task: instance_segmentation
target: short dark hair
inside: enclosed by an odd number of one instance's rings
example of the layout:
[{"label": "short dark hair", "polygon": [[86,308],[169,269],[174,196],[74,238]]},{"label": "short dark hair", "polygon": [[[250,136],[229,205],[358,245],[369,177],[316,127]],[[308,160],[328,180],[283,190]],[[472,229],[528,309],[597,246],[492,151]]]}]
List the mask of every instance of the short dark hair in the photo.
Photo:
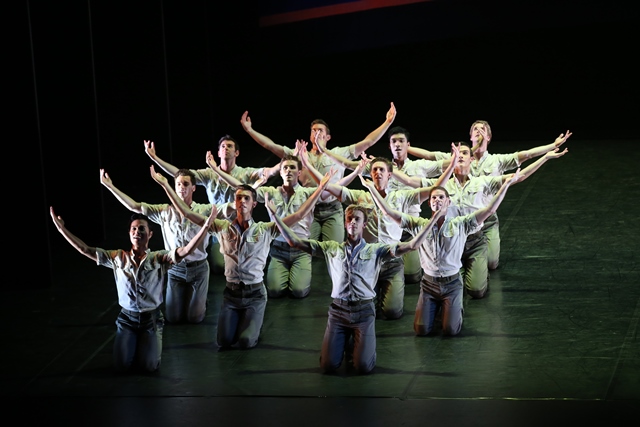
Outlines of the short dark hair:
[{"label": "short dark hair", "polygon": [[196,177],[193,171],[189,169],[183,168],[177,170],[174,176],[174,179],[176,179],[180,176],[186,176],[190,177],[191,183],[192,185],[196,185]]},{"label": "short dark hair", "polygon": [[240,149],[239,144],[234,138],[227,134],[226,134],[219,139],[218,144],[218,148],[220,148],[220,145],[225,141],[230,141],[234,143],[235,149],[237,151],[241,150]]},{"label": "short dark hair", "polygon": [[460,144],[460,146],[464,146],[468,147],[472,152],[472,143],[469,141],[460,141],[456,143],[457,144],[455,145]]},{"label": "short dark hair", "polygon": [[324,120],[320,119],[316,119],[311,122],[311,127],[316,124],[319,124],[324,126],[326,130],[326,134],[329,135],[330,135],[330,130],[328,125]]},{"label": "short dark hair", "polygon": [[143,214],[137,213],[133,213],[130,218],[129,225],[130,228],[131,226],[131,225],[134,221],[138,220],[142,220],[146,221],[148,226],[150,226],[151,222],[147,216]]},{"label": "short dark hair", "polygon": [[297,162],[298,168],[300,170],[302,170],[303,164],[302,166],[302,162],[299,157],[291,154],[285,154],[282,158],[280,164],[280,169],[282,168],[282,164],[286,161],[293,161]]},{"label": "short dark hair", "polygon": [[393,172],[393,168],[394,166],[392,161],[385,157],[376,157],[370,161],[369,166],[371,168],[375,162],[381,162],[386,165],[389,172]]},{"label": "short dark hair", "polygon": [[431,197],[431,193],[435,190],[442,190],[445,194],[447,198],[450,198],[450,196],[446,188],[442,186],[433,186],[435,187],[431,188],[429,195],[429,199]]},{"label": "short dark hair", "polygon": [[239,190],[243,190],[250,191],[252,195],[252,199],[255,201],[257,201],[257,193],[255,189],[250,185],[246,184],[242,184],[237,187],[236,188],[235,190],[236,194]]},{"label": "short dark hair", "polygon": [[400,126],[395,126],[389,129],[387,134],[389,139],[390,139],[392,135],[399,134],[404,134],[407,140],[409,141],[410,139],[410,134],[408,130]]}]

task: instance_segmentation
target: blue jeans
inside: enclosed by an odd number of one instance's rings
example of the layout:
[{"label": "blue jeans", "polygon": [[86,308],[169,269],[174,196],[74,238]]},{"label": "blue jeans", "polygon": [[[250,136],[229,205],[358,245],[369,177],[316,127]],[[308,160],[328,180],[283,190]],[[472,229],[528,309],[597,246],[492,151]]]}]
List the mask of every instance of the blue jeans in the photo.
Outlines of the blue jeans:
[{"label": "blue jeans", "polygon": [[442,316],[442,330],[444,335],[456,335],[461,331],[463,320],[463,287],[459,274],[448,281],[437,281],[425,275],[423,275],[419,297],[416,307],[416,311],[414,321],[414,330],[417,336],[424,336],[430,334],[433,330],[435,318],[438,310],[441,310]]},{"label": "blue jeans", "polygon": [[248,349],[253,347],[257,344],[263,323],[267,300],[267,290],[261,282],[253,285],[238,285],[227,283],[223,295],[223,300],[218,319],[217,342],[219,347],[226,348],[234,346],[243,349]]},{"label": "blue jeans", "polygon": [[375,308],[373,300],[352,305],[344,301],[334,299],[328,311],[328,319],[323,341],[320,359],[320,366],[324,373],[330,373],[336,370],[341,366],[345,351],[349,352],[349,340],[353,339],[353,365],[357,372],[363,374],[369,373],[374,369],[376,362]]},{"label": "blue jeans", "polygon": [[208,261],[206,259],[189,263],[183,261],[175,265],[169,270],[165,303],[165,310],[166,320],[171,323],[185,322],[196,323],[200,323],[204,319],[206,312],[206,307],[209,284],[210,270]]},{"label": "blue jeans", "polygon": [[311,284],[312,258],[310,254],[301,250],[291,247],[288,243],[279,241],[273,241],[270,251],[270,258],[267,274],[266,284],[269,298],[277,298],[283,296],[288,290],[293,298],[303,298],[309,295]]},{"label": "blue jeans", "polygon": [[114,345],[114,363],[116,370],[121,372],[137,367],[149,372],[155,371],[161,366],[162,340],[164,321],[160,308],[150,312],[140,313],[122,309],[116,321],[117,330]]}]

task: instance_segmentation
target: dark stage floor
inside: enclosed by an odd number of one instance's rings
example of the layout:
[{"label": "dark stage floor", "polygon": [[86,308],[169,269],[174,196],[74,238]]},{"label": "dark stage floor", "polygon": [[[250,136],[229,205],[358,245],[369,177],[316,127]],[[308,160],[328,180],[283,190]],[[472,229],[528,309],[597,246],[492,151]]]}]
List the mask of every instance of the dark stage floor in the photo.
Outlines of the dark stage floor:
[{"label": "dark stage floor", "polygon": [[[638,205],[640,198],[638,141],[567,141],[567,156],[547,163],[531,178],[511,188],[499,211],[502,241],[501,268],[491,273],[491,291],[483,300],[467,300],[463,331],[459,337],[414,337],[412,326],[419,285],[406,284],[405,315],[396,321],[377,320],[377,368],[371,376],[354,376],[343,371],[330,377],[319,373],[318,360],[329,301],[329,285],[323,260],[314,261],[312,294],[304,300],[269,300],[260,343],[254,350],[218,352],[213,342],[223,285],[222,276],[212,276],[207,317],[200,325],[166,325],[162,368],[154,375],[115,376],[110,366],[117,308],[112,273],[76,253],[54,229],[51,233],[52,285],[44,289],[26,288],[19,283],[5,290],[5,332],[2,370],[4,402],[23,426],[37,423],[102,426],[245,425],[275,426],[296,425],[323,425],[404,426],[428,424],[490,426],[591,425],[606,426],[640,419],[640,344],[637,337],[640,312]],[[539,142],[504,144],[500,147],[525,148]],[[82,238],[82,230],[69,224],[70,229]]]}]

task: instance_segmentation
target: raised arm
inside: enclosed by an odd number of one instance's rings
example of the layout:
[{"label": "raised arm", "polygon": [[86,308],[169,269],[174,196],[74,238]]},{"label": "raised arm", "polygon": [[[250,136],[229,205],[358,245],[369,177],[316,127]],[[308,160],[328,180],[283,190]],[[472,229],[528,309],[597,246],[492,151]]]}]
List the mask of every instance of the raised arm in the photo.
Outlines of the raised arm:
[{"label": "raised arm", "polygon": [[276,214],[276,207],[272,200],[268,199],[268,194],[265,194],[265,204],[271,220],[275,222],[280,232],[290,246],[297,248],[306,252],[311,253],[311,247],[308,240],[300,238],[285,222],[285,221]]},{"label": "raised arm", "polygon": [[478,223],[479,224],[485,221],[488,217],[496,212],[506,193],[510,185],[516,182],[519,177],[520,169],[518,169],[514,174],[510,174],[509,178],[504,181],[501,187],[491,200],[488,205],[474,212],[474,214]]},{"label": "raised arm", "polygon": [[[566,148],[561,152],[559,152],[559,148],[552,149],[554,150],[549,151],[537,160],[525,168],[521,170],[517,178],[511,184],[515,184],[523,181],[529,177],[539,169],[547,160],[553,159],[560,158],[568,152],[568,148]],[[503,182],[507,180],[511,179],[514,174],[507,174],[503,176]]]},{"label": "raised arm", "polygon": [[420,204],[429,199],[433,187],[438,186],[442,186],[450,179],[453,172],[458,159],[459,155],[460,144],[456,145],[455,143],[451,143],[451,157],[447,167],[434,183],[428,187],[420,187]]},{"label": "raised arm", "polygon": [[242,183],[241,181],[224,171],[218,166],[213,155],[211,151],[207,151],[206,156],[206,162],[209,167],[224,181],[230,186],[234,188],[238,188]]},{"label": "raised arm", "polygon": [[[323,181],[323,176],[309,161],[305,141],[297,140],[296,143],[296,152],[304,167],[315,182],[319,185]],[[324,191],[320,195],[320,199],[324,200],[331,195],[340,198],[342,191],[342,187],[328,182],[324,187]],[[335,174],[335,172],[331,175]]]},{"label": "raised arm", "polygon": [[164,171],[171,176],[175,176],[175,175],[179,169],[175,166],[159,158],[156,153],[154,142],[148,140],[144,140],[145,151],[152,160],[155,163]]},{"label": "raised arm", "polygon": [[[189,206],[176,194],[174,190],[165,177],[161,174],[156,172],[153,165],[150,168],[151,175],[154,180],[155,181],[162,186],[170,199],[174,207],[185,217],[194,223],[202,227],[205,223],[206,217],[191,210]],[[215,205],[212,205],[212,213],[214,217],[217,216],[217,209]]]},{"label": "raised arm", "polygon": [[[298,222],[312,212],[317,202],[325,192],[325,188],[329,185],[330,180],[336,172],[332,167],[323,177],[318,186],[315,190],[300,207],[297,211],[287,216],[282,220],[289,226]],[[267,202],[268,194],[265,192],[265,205]]]},{"label": "raised arm", "polygon": [[405,185],[415,188],[419,188],[422,184],[421,182],[421,178],[417,176],[410,176],[405,173],[397,168],[394,167],[392,174],[393,178]]},{"label": "raised arm", "polygon": [[401,222],[401,212],[391,208],[375,187],[374,183],[370,180],[366,179],[360,174],[360,178],[363,186],[368,189],[372,196],[374,202],[383,213],[384,215],[389,217],[397,223],[400,224]]},{"label": "raised arm", "polygon": [[354,155],[358,157],[381,138],[392,124],[396,116],[396,110],[395,106],[393,102],[390,102],[390,108],[386,115],[385,121],[377,128],[366,136],[363,140],[355,144]]},{"label": "raised arm", "polygon": [[142,208],[141,203],[137,202],[117,188],[116,188],[111,179],[104,169],[100,169],[100,181],[106,188],[110,190],[113,195],[126,207],[131,211],[139,213],[142,213]]},{"label": "raised arm", "polygon": [[55,214],[53,207],[50,207],[50,214],[55,225],[57,229],[63,236],[78,252],[96,262],[97,258],[96,248],[89,246],[76,236],[68,230],[66,228],[63,219]]},{"label": "raised arm", "polygon": [[409,145],[407,148],[407,153],[415,157],[422,158],[428,160],[437,160],[437,155],[440,154],[444,155],[444,152],[434,152],[424,149],[416,147]]},{"label": "raised arm", "polygon": [[[316,136],[316,145],[319,151],[331,159],[336,164],[348,169],[354,169],[358,166],[358,161],[348,159],[333,152],[327,149],[326,148],[326,139],[322,134],[318,133]],[[357,154],[356,157],[360,155],[361,154]]]},{"label": "raised arm", "polygon": [[285,154],[285,150],[283,146],[275,143],[275,142],[266,136],[256,131],[252,127],[252,123],[247,111],[245,111],[241,118],[241,124],[244,130],[259,144],[266,149],[270,151],[281,159]]},{"label": "raised arm", "polygon": [[208,216],[198,232],[189,242],[186,246],[176,248],[176,254],[178,261],[183,258],[192,253],[204,240],[207,236],[213,222],[216,216],[215,208],[214,210],[213,208],[209,216]]},{"label": "raised arm", "polygon": [[410,251],[418,249],[422,244],[427,236],[431,231],[433,227],[437,222],[444,214],[446,210],[442,209],[434,213],[434,215],[430,219],[427,225],[424,226],[411,240],[404,242],[400,242],[397,247],[396,252],[396,256],[400,256]]},{"label": "raised arm", "polygon": [[558,148],[573,134],[567,129],[566,133],[562,133],[557,137],[553,143],[548,144],[532,148],[527,150],[517,152],[518,160],[519,164],[534,157],[538,157],[548,152]]}]

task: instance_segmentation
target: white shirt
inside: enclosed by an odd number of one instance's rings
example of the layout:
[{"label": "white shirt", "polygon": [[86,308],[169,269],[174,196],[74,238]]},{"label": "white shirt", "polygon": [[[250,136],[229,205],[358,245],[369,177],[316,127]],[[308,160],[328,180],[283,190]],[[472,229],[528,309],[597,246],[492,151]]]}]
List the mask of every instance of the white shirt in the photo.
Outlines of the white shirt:
[{"label": "white shirt", "polygon": [[[187,219],[182,217],[178,211],[171,205],[167,204],[153,204],[141,203],[142,213],[148,217],[151,221],[160,225],[164,242],[165,250],[171,250],[185,246],[196,236],[201,227]],[[207,259],[207,249],[210,239],[203,239],[202,243],[190,254],[183,259],[187,262],[192,262]],[[204,216],[208,217],[211,212],[211,205],[193,202],[190,206],[191,210]]]},{"label": "white shirt", "polygon": [[378,243],[366,243],[363,238],[355,248],[350,248],[346,242],[340,243],[333,241],[322,241],[310,240],[309,243],[312,249],[312,255],[319,257],[324,256],[332,283],[331,297],[351,301],[355,301],[374,298],[376,294],[374,289],[377,282],[381,266],[384,261],[395,257],[397,244],[389,245]]},{"label": "white shirt", "polygon": [[[346,204],[359,204],[367,209],[368,219],[363,236],[366,241],[370,243],[378,242],[387,244],[391,244],[399,242],[402,236],[403,230],[397,223],[387,216],[378,208],[369,192],[361,190],[354,190],[343,186],[342,195],[342,202]],[[416,189],[404,190],[388,191],[384,199],[391,208],[400,212],[407,212],[414,206],[420,203],[420,191]]]},{"label": "white shirt", "polygon": [[165,250],[152,252],[147,250],[146,256],[137,267],[130,251],[116,250],[106,250],[96,247],[97,264],[113,269],[116,285],[119,305],[125,309],[136,312],[145,312],[155,310],[163,303],[163,299],[168,269],[177,262],[175,250],[169,251]]},{"label": "white shirt", "polygon": [[249,221],[250,226],[242,233],[237,221],[219,220],[214,220],[210,230],[218,239],[220,243],[220,252],[224,255],[225,275],[227,281],[233,283],[255,284],[263,281],[264,269],[269,253],[271,243],[279,233],[275,222],[259,222]]},{"label": "white shirt", "polygon": [[[418,250],[421,265],[424,273],[434,277],[445,277],[457,274],[462,266],[461,260],[468,234],[473,234],[480,230],[475,215],[457,216],[451,217],[447,215],[441,229],[436,223]],[[414,236],[429,223],[430,219],[414,217],[407,214],[402,214],[401,226]]]},{"label": "white shirt", "polygon": [[[274,200],[276,207],[276,215],[283,218],[298,211],[303,203],[315,192],[315,188],[309,188],[296,184],[294,187],[294,194],[289,196],[282,186],[277,187],[261,187],[256,190],[257,194],[257,202],[264,203],[265,199],[264,195],[267,193],[270,199]],[[313,221],[313,209],[311,209],[309,214],[291,226],[291,229],[299,236],[303,238],[308,238],[310,234],[311,225]],[[287,240],[280,235],[275,239],[282,242]]]}]

